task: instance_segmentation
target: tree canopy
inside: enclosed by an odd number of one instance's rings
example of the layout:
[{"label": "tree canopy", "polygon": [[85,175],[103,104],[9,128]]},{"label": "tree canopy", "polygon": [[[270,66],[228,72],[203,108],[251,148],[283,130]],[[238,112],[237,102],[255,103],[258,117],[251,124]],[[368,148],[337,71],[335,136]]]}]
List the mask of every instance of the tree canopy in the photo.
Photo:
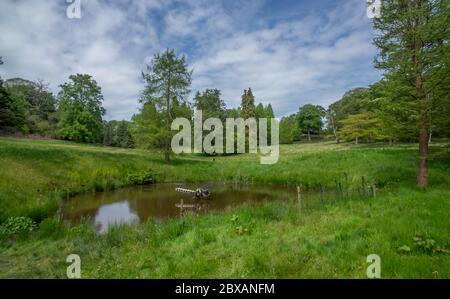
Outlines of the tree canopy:
[{"label": "tree canopy", "polygon": [[61,138],[76,141],[92,143],[102,142],[103,136],[103,122],[102,117],[105,113],[105,109],[102,106],[103,97],[100,86],[97,83],[90,75],[84,74],[76,74],[69,77],[70,81],[61,85],[61,90],[59,94],[59,111],[60,119],[58,125],[58,134]]},{"label": "tree canopy", "polygon": [[[156,54],[149,65],[147,65],[147,72],[143,73],[143,77],[146,82],[146,86],[140,101],[145,103],[140,116],[134,118],[141,122],[137,127],[142,129],[145,124],[153,131],[155,131],[155,135],[142,138],[138,137],[140,139],[139,143],[147,141],[149,145],[162,149],[164,153],[165,162],[170,162],[170,147],[173,134],[171,127],[172,120],[179,116],[180,110],[186,112],[188,107],[184,105],[186,98],[190,91],[192,71],[188,69],[185,56],[178,57],[174,50],[168,49],[166,51]],[[145,118],[150,116],[154,117],[154,120]],[[143,131],[137,129],[136,134]]]}]

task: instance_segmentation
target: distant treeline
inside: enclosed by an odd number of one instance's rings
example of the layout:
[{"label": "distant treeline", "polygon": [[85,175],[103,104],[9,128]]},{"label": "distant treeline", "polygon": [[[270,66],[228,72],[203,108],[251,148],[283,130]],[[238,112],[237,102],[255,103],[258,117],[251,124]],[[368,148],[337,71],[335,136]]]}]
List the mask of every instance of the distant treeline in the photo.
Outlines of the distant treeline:
[{"label": "distant treeline", "polygon": [[[382,80],[366,88],[355,88],[345,93],[343,97],[326,108],[309,104],[302,106],[297,113],[282,118],[280,124],[280,143],[293,143],[309,136],[313,138],[333,138],[337,141],[351,141],[356,143],[380,141],[393,142],[397,141],[406,142],[417,142],[419,134],[418,122],[419,118],[417,104],[407,96],[403,97],[393,95],[386,80]],[[436,138],[450,138],[450,95],[446,94],[442,97],[434,97],[429,100],[429,139]]]},{"label": "distant treeline", "polygon": [[[48,137],[91,143],[101,143],[108,146],[129,148],[136,147],[145,148],[163,148],[164,140],[163,133],[165,126],[160,110],[154,102],[141,99],[143,105],[140,111],[132,117],[132,121],[120,120],[105,121],[102,116],[106,113],[102,105],[103,98],[100,86],[88,75],[77,74],[70,77],[69,83],[62,84],[60,92],[55,96],[41,80],[34,82],[18,78],[0,81],[0,134],[35,134]],[[389,90],[387,80],[382,80],[366,88],[355,88],[345,93],[343,97],[326,108],[317,105],[309,104],[300,107],[297,113],[282,118],[280,122],[280,143],[286,144],[307,140],[330,138],[340,141],[364,142],[383,141],[403,141],[407,142],[418,141],[418,111],[415,103],[407,98],[393,97]],[[173,108],[176,116],[191,119],[195,108],[203,111],[203,118],[216,117],[220,119],[243,117],[275,118],[272,105],[255,104],[255,99],[251,87],[243,92],[241,104],[238,108],[227,108],[225,103],[221,98],[221,91],[217,89],[208,89],[196,93],[191,102],[173,99]],[[429,125],[429,137],[448,138],[450,134],[450,101],[446,98],[433,98],[430,102]]]},{"label": "distant treeline", "polygon": [[[77,142],[102,144],[109,146],[129,148],[138,147],[147,149],[152,148],[162,148],[167,138],[166,130],[167,126],[163,108],[159,107],[155,101],[145,100],[145,90],[140,101],[144,104],[139,112],[133,116],[131,121],[121,120],[104,121],[105,110],[102,105],[103,99],[101,88],[91,76],[86,74],[77,74],[69,77],[69,81],[60,86],[60,90],[56,96],[49,90],[48,85],[41,81],[35,82],[19,78],[14,78],[4,81],[0,79],[0,134],[5,135],[39,135],[43,137],[75,141]],[[173,116],[193,119],[194,109],[202,110],[204,119],[215,117],[220,119],[244,117],[269,118],[275,118],[271,104],[265,105],[261,103],[255,105],[255,98],[250,87],[242,96],[242,104],[236,108],[227,108],[225,103],[221,98],[221,92],[217,89],[208,89],[196,93],[192,101],[184,101],[178,97],[172,99],[170,108]]]}]

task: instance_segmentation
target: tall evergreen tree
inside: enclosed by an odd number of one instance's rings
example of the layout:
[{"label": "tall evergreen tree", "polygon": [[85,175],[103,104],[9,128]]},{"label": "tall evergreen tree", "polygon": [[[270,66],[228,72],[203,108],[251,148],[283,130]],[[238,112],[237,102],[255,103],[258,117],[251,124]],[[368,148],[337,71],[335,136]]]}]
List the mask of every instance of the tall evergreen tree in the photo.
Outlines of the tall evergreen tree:
[{"label": "tall evergreen tree", "polygon": [[254,118],[256,117],[255,99],[252,92],[251,88],[247,89],[249,90],[244,90],[244,94],[242,95],[241,108],[241,116],[243,119]]},{"label": "tall evergreen tree", "polygon": [[269,103],[265,108],[265,117],[270,119],[271,118],[275,118],[275,115],[271,104]]},{"label": "tall evergreen tree", "polygon": [[174,101],[180,103],[185,102],[185,97],[189,94],[191,82],[192,72],[188,68],[185,56],[177,57],[174,50],[167,49],[165,52],[156,54],[151,62],[147,67],[147,73],[143,73],[143,77],[147,84],[143,93],[142,102],[151,104],[150,106],[155,108],[156,112],[164,115],[162,121],[163,128],[159,132],[157,144],[161,145],[166,163],[170,161],[171,141],[172,136],[171,127],[172,120],[176,118],[175,111],[173,105]]},{"label": "tall evergreen tree", "polygon": [[220,98],[221,94],[220,90],[216,89],[207,89],[201,93],[197,92],[194,98],[194,104],[195,108],[202,111],[204,119],[211,118],[218,118],[223,121],[226,116],[226,106],[224,101]]},{"label": "tall evergreen tree", "polygon": [[449,9],[448,0],[383,0],[380,18],[374,18],[374,26],[378,33],[374,40],[375,45],[379,48],[380,52],[375,62],[376,67],[385,70],[385,77],[398,94],[405,95],[417,103],[419,119],[418,123],[419,129],[419,157],[417,179],[418,186],[425,187],[428,183],[428,162],[429,124],[429,99],[438,92],[439,87],[445,77],[441,75],[442,61],[438,58],[446,49],[448,52],[449,32]]}]

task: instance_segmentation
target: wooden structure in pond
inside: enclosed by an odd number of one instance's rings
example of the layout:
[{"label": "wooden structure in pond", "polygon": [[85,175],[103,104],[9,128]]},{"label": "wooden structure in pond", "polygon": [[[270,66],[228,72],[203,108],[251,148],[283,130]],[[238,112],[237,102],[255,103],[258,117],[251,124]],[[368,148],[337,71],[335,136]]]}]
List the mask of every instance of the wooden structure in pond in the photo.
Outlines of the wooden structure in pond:
[{"label": "wooden structure in pond", "polygon": [[[185,188],[178,187],[174,189],[178,192],[190,194],[197,200],[202,199],[206,199],[210,198],[210,193],[208,189],[201,189],[201,188],[194,190],[187,189]],[[204,211],[208,211],[209,207],[209,205],[200,203],[194,204],[184,204],[184,203],[183,199],[181,199],[179,204],[174,205],[180,209],[180,217],[184,217],[184,211],[188,209],[192,209],[197,211],[198,212]]]},{"label": "wooden structure in pond", "polygon": [[181,199],[179,203],[174,206],[180,209],[180,217],[183,217],[186,210],[190,209],[196,212],[207,212],[209,209],[209,204],[205,203],[187,204],[185,204],[183,199]]},{"label": "wooden structure in pond", "polygon": [[210,193],[208,189],[205,189],[199,188],[195,190],[188,189],[179,187],[178,187],[174,189],[178,192],[185,193],[193,195],[194,198],[199,199],[203,199],[210,198]]}]

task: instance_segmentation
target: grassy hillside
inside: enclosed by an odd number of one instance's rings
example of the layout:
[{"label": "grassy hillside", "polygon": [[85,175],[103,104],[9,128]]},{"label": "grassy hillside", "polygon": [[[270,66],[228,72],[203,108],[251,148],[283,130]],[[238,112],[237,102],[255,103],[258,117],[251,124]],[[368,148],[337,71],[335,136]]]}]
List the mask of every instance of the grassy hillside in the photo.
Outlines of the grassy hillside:
[{"label": "grassy hillside", "polygon": [[[300,183],[306,187],[318,187],[322,185],[329,188],[335,188],[337,181],[357,188],[363,175],[367,182],[375,182],[379,188],[404,185],[414,187],[416,170],[416,147],[408,145],[395,147],[340,145],[329,143],[281,146],[280,161],[274,165],[261,165],[257,155],[239,155],[223,157],[205,157],[198,155],[176,156],[170,165],[163,164],[161,153],[93,146],[59,141],[27,140],[5,138],[0,138],[0,162],[3,166],[0,170],[0,222],[10,216],[22,215],[29,216],[37,220],[53,215],[58,208],[58,201],[72,194],[85,191],[98,191],[136,183],[142,177],[150,176],[160,182],[211,181],[267,182],[282,184],[296,184]],[[450,178],[448,174],[450,167],[448,148],[437,145],[431,147],[430,180],[432,186],[450,185]]]},{"label": "grassy hillside", "polygon": [[363,175],[367,182],[376,184],[380,190],[377,199],[363,199],[355,196],[351,199],[334,199],[301,211],[293,203],[273,203],[257,207],[247,206],[222,213],[189,218],[183,223],[176,219],[162,224],[149,223],[137,226],[126,226],[112,229],[104,235],[99,236],[87,225],[68,226],[56,218],[49,218],[43,221],[33,233],[0,243],[0,277],[65,277],[67,254],[76,253],[82,257],[82,277],[341,277],[366,277],[366,256],[375,253],[382,257],[382,277],[449,277],[450,219],[450,159],[447,146],[436,144],[431,146],[430,173],[430,188],[421,191],[414,187],[415,183],[417,148],[413,145],[398,145],[391,147],[379,145],[339,145],[328,143],[281,146],[280,162],[271,166],[259,164],[258,155],[240,155],[214,158],[197,155],[176,156],[170,165],[163,164],[161,153],[109,148],[55,141],[37,141],[3,138],[0,142],[0,161],[5,167],[0,168],[0,220],[13,215],[27,215],[37,220],[52,216],[58,208],[58,202],[70,194],[85,191],[108,189],[135,183],[141,179],[151,177],[160,182],[208,181],[212,180],[290,184],[300,183],[306,187],[316,188],[322,185],[330,189],[340,184],[356,194]]}]

